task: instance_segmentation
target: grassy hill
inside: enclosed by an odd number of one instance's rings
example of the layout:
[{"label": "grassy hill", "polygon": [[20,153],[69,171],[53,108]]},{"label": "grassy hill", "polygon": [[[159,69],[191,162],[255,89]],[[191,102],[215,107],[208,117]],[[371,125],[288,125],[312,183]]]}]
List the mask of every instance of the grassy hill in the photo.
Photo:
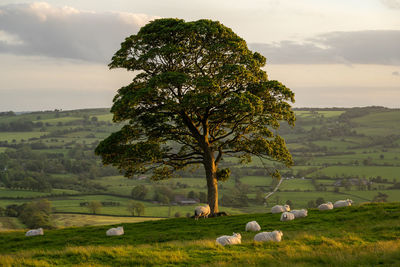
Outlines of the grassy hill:
[{"label": "grassy hill", "polygon": [[[320,212],[314,209],[309,210],[309,217],[287,222],[279,222],[280,214],[247,214],[197,220],[181,218],[127,224],[123,223],[126,235],[115,237],[106,237],[105,232],[110,226],[95,226],[46,230],[44,236],[26,238],[23,231],[0,232],[0,262],[5,266],[52,266],[56,265],[71,266],[148,266],[152,265],[161,266],[241,266],[245,265],[272,266],[314,266],[318,265],[339,266],[400,266],[400,203],[372,203]],[[256,243],[252,240],[255,234],[244,232],[245,223],[255,220],[261,225],[263,231],[282,230],[284,235],[281,243]],[[223,247],[215,245],[215,238],[225,234],[229,235],[233,232],[242,232],[242,245]]]}]

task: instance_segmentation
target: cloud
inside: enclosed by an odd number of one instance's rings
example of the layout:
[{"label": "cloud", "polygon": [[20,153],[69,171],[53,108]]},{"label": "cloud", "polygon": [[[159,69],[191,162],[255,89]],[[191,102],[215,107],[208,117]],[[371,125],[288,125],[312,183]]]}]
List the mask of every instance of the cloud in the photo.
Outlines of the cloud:
[{"label": "cloud", "polygon": [[396,76],[400,76],[400,73],[398,71],[394,71],[393,73],[392,71],[392,75]]},{"label": "cloud", "polygon": [[387,7],[393,9],[400,9],[400,0],[380,0],[381,3]]},{"label": "cloud", "polygon": [[108,62],[126,36],[136,33],[140,27],[156,17],[143,14],[139,14],[116,12],[109,12],[103,13],[82,11],[69,7],[60,8],[51,6],[47,3],[41,2],[42,3],[24,4],[13,4],[0,6],[0,53],[7,53],[25,55],[38,55],[50,57],[76,59],[95,62]]},{"label": "cloud", "polygon": [[[11,4],[0,6],[0,53],[23,55],[45,56],[55,58],[65,58],[104,63],[109,62],[112,56],[126,36],[136,33],[140,27],[157,17],[144,14],[140,14],[117,12],[94,12],[84,11],[68,7],[55,7],[47,3],[41,2],[30,4]],[[398,47],[400,40],[400,30],[376,30],[372,31],[334,32],[318,35],[300,42],[284,41],[277,43],[254,43],[248,45],[253,49],[260,52],[267,57],[268,63],[277,64],[329,64],[333,63],[346,64],[371,64],[400,65],[400,51]],[[381,1],[393,4],[400,1]]]},{"label": "cloud", "polygon": [[280,64],[331,64],[335,63],[344,64],[371,64],[394,65],[400,65],[400,49],[397,47],[400,42],[400,31],[394,30],[369,30],[367,31],[343,32],[334,32],[318,35],[301,43],[289,41],[284,41],[272,44],[248,44],[251,48],[261,53],[267,57],[269,63]]}]

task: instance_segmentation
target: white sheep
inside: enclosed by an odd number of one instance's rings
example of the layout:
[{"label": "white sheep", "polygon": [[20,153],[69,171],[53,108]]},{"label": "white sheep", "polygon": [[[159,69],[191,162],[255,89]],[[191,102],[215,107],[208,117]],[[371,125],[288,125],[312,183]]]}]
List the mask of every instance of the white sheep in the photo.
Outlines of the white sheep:
[{"label": "white sheep", "polygon": [[217,244],[219,244],[223,246],[228,245],[241,244],[241,234],[239,233],[233,233],[233,235],[231,236],[227,236],[225,235],[217,238],[216,240]]},{"label": "white sheep", "polygon": [[283,212],[285,213],[282,213],[280,220],[281,221],[288,221],[293,220],[295,219],[295,215],[293,213],[287,212]]},{"label": "white sheep", "polygon": [[197,206],[195,209],[195,217],[196,221],[199,217],[203,217],[208,218],[208,216],[210,213],[210,207],[208,204],[204,206]]},{"label": "white sheep", "polygon": [[302,218],[307,216],[308,215],[308,211],[306,209],[302,209],[300,210],[294,210],[290,211],[290,213],[294,214],[295,218]]},{"label": "white sheep", "polygon": [[122,226],[121,227],[113,228],[109,228],[111,229],[107,230],[106,235],[109,236],[117,236],[122,235],[124,234],[124,230]]},{"label": "white sheep", "polygon": [[260,225],[255,221],[250,221],[252,222],[248,222],[246,225],[245,230],[248,231],[260,231],[261,229]]},{"label": "white sheep", "polygon": [[329,210],[333,209],[333,204],[331,202],[327,202],[327,203],[320,204],[318,207],[318,209],[322,211],[325,210]]},{"label": "white sheep", "polygon": [[283,234],[282,231],[278,230],[276,230],[272,232],[263,232],[259,233],[254,236],[254,241],[263,242],[271,241],[274,242],[280,242],[282,238]]},{"label": "white sheep", "polygon": [[44,232],[42,228],[37,228],[39,229],[33,229],[26,232],[25,236],[31,236],[44,235]]},{"label": "white sheep", "polygon": [[336,208],[342,207],[351,206],[351,204],[354,202],[350,199],[346,199],[348,200],[339,200],[334,203],[333,207]]},{"label": "white sheep", "polygon": [[277,213],[286,212],[290,211],[290,206],[288,205],[283,205],[285,206],[280,205],[276,205],[271,208],[271,213]]}]

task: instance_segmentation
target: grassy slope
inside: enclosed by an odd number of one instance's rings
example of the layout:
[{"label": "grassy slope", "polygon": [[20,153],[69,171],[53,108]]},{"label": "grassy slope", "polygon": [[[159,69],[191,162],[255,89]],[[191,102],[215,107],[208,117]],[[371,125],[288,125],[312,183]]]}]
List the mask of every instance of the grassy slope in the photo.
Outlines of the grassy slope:
[{"label": "grassy slope", "polygon": [[[97,266],[176,265],[259,265],[268,264],[274,266],[307,266],[327,264],[332,266],[352,266],[359,265],[366,266],[387,265],[400,266],[400,203],[389,203],[387,204],[368,204],[322,212],[315,210],[309,210],[309,217],[288,222],[279,222],[279,214],[250,214],[197,220],[183,218],[130,224],[124,224],[125,235],[117,237],[106,237],[105,232],[110,226],[70,228],[46,231],[44,236],[26,238],[23,232],[17,231],[0,234],[0,260],[5,266],[20,265],[40,266],[57,265],[93,264]],[[254,234],[243,232],[246,222],[256,219],[264,231],[279,229],[283,231],[284,237],[282,243],[271,243],[257,244],[252,241]],[[233,232],[242,232],[242,245],[227,247],[215,246],[215,237]]]},{"label": "grassy slope", "polygon": [[98,215],[76,214],[52,214],[53,222],[56,227],[66,227],[77,226],[100,225],[107,225],[119,223],[134,223],[152,220],[157,220],[157,218],[135,217],[127,217],[105,216]]}]

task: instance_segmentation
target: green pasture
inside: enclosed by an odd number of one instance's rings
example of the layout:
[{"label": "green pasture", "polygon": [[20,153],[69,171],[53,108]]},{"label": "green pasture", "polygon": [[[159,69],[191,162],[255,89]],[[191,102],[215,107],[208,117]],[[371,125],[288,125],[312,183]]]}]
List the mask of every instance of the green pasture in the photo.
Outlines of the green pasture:
[{"label": "green pasture", "polygon": [[146,180],[140,180],[132,178],[128,178],[123,176],[107,176],[105,177],[101,177],[96,179],[96,183],[98,183],[108,188],[113,187],[127,187],[125,186],[133,187],[140,184],[149,184],[149,182],[146,178]]},{"label": "green pasture", "polygon": [[[27,198],[44,197],[52,195],[77,194],[79,193],[79,191],[64,189],[54,189],[50,192],[38,192],[27,190],[16,190],[4,188],[0,187],[0,198]],[[0,202],[2,201],[1,199]]]},{"label": "green pasture", "polygon": [[363,134],[369,136],[384,136],[395,135],[399,133],[400,131],[400,129],[395,126],[394,128],[391,128],[390,124],[387,128],[375,127],[367,126],[363,126],[352,128],[359,134]]},{"label": "green pasture", "polygon": [[[307,217],[287,222],[279,221],[280,214],[260,213],[195,220],[183,218],[133,223],[122,223],[125,232],[123,236],[108,237],[104,234],[110,226],[75,227],[51,230],[45,230],[45,235],[27,238],[24,231],[0,232],[0,261],[6,266],[55,266],[59,265],[130,266],[322,266],[398,266],[400,262],[400,245],[399,241],[400,229],[400,203],[371,203],[321,212],[315,209],[310,209]],[[246,223],[255,219],[264,231],[282,230],[283,234],[282,241],[278,243],[274,242],[258,243],[253,241],[254,233],[244,231]],[[242,244],[222,247],[215,243],[216,236],[231,235],[233,231],[242,234]]]},{"label": "green pasture", "polygon": [[352,176],[356,177],[357,176],[361,178],[363,177],[367,178],[380,176],[391,181],[395,179],[400,182],[400,167],[382,166],[329,166],[329,167],[321,169],[311,174],[310,177],[315,177],[317,178],[322,175],[326,175],[330,177],[340,177],[344,175],[348,176]]},{"label": "green pasture", "polygon": [[322,115],[326,118],[338,117],[346,111],[342,110],[344,111],[336,110],[326,110],[322,111],[317,111],[317,113]]},{"label": "green pasture", "polygon": [[[113,196],[99,195],[94,195],[90,196],[67,197],[60,199],[50,199],[52,205],[57,212],[65,212],[88,213],[89,209],[86,207],[81,207],[80,204],[82,202],[89,202],[95,200],[100,202],[107,201],[120,202],[120,206],[111,206],[101,207],[101,208],[98,214],[114,215],[118,216],[119,215],[131,215],[127,209],[128,202],[132,199],[126,198],[122,198]],[[140,201],[145,207],[145,216],[160,217],[172,217],[177,212],[184,216],[188,213],[193,214],[194,209],[196,205],[179,206],[154,204],[149,202]],[[221,207],[221,209],[230,213],[235,214],[241,213],[238,209],[226,208]]]},{"label": "green pasture", "polygon": [[77,117],[70,116],[66,117],[62,117],[54,118],[43,119],[35,121],[33,122],[39,122],[39,121],[44,123],[48,123],[52,125],[57,125],[59,122],[64,123],[65,123],[78,120],[83,120],[83,118],[81,117]]},{"label": "green pasture", "polygon": [[297,178],[293,179],[285,179],[282,183],[279,188],[281,191],[286,190],[300,190],[302,191],[307,190],[311,190],[311,191],[315,190],[314,186],[312,184],[310,179],[300,179]]},{"label": "green pasture", "polygon": [[372,125],[383,128],[400,127],[400,110],[389,110],[387,111],[370,113],[364,116],[351,119],[355,122],[364,125]]},{"label": "green pasture", "polygon": [[349,194],[355,195],[372,200],[374,197],[378,195],[378,193],[383,193],[388,195],[388,199],[387,197],[388,202],[400,202],[400,190],[383,190],[363,191],[359,191],[353,190],[355,191],[349,191]]},{"label": "green pasture", "polygon": [[[343,151],[354,145],[354,143],[340,140],[331,140],[327,141],[313,141],[312,143],[319,146],[320,147],[325,147],[330,150],[336,150]],[[306,145],[305,146],[306,148]]]},{"label": "green pasture", "polygon": [[302,118],[306,118],[309,117],[314,118],[318,116],[319,115],[323,115],[325,119],[326,118],[331,118],[340,116],[340,115],[346,111],[342,110],[344,111],[338,110],[323,110],[315,111],[315,113],[314,113],[310,111],[302,111],[296,110],[295,113],[295,115]]},{"label": "green pasture", "polygon": [[0,141],[7,141],[11,144],[14,139],[18,144],[19,142],[20,144],[21,140],[25,140],[25,143],[28,139],[33,138],[39,138],[44,135],[48,134],[48,132],[0,132]]},{"label": "green pasture", "polygon": [[[358,168],[363,168],[363,160],[368,159],[368,158],[372,159],[373,163],[382,165],[386,163],[394,165],[400,164],[400,152],[395,151],[389,152],[378,152],[380,151],[364,153],[360,151],[355,154],[348,154],[329,156],[323,156],[313,157],[311,160],[312,163],[319,165],[326,163],[331,164],[339,163],[346,164],[352,163],[357,160],[359,164]],[[381,155],[385,156],[381,159]]]},{"label": "green pasture", "polygon": [[113,114],[109,113],[108,114],[96,115],[96,117],[97,117],[99,121],[107,121],[111,122],[113,117]]},{"label": "green pasture", "polygon": [[106,216],[97,215],[77,214],[62,214],[58,213],[52,215],[52,220],[53,224],[57,227],[70,227],[72,226],[77,227],[91,225],[105,225],[127,223],[134,223],[147,221],[154,220],[159,220],[160,218],[135,217],[128,217]]},{"label": "green pasture", "polygon": [[252,186],[267,187],[271,185],[272,179],[271,177],[265,176],[267,177],[261,176],[246,176],[244,177],[243,177],[239,180],[244,184],[250,185]]},{"label": "green pasture", "polygon": [[295,209],[307,208],[307,203],[311,200],[315,200],[320,197],[324,198],[325,202],[331,201],[332,203],[336,201],[349,198],[353,200],[357,204],[365,202],[370,200],[370,198],[364,197],[360,195],[356,195],[351,193],[353,191],[345,191],[342,193],[335,193],[331,191],[319,192],[315,191],[309,192],[283,192],[281,191],[276,193],[267,200],[269,208],[277,204],[281,204],[279,205],[285,204],[287,200],[291,200]]}]

